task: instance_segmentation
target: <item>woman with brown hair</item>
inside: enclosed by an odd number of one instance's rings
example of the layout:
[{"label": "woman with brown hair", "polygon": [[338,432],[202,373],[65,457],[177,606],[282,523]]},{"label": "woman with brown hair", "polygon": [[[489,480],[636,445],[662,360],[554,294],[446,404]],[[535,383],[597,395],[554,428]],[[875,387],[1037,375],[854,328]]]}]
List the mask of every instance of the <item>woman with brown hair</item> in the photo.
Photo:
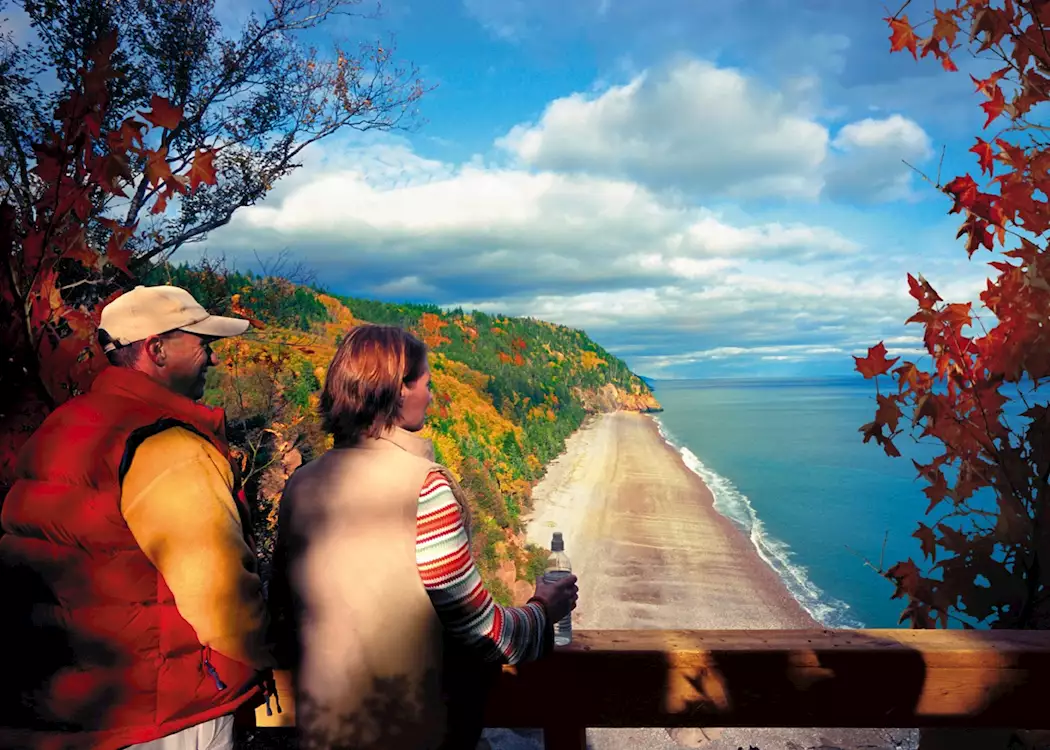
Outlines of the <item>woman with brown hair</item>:
[{"label": "woman with brown hair", "polygon": [[575,576],[549,584],[538,581],[535,594],[523,608],[499,606],[484,587],[470,554],[468,508],[459,485],[446,468],[434,462],[432,444],[419,436],[431,398],[426,348],[417,338],[397,327],[365,325],[350,330],[330,365],[321,399],[325,429],[334,436],[334,448],[294,473],[282,496],[270,598],[278,631],[278,660],[293,669],[299,731],[305,748],[344,748],[359,750],[473,750],[480,736],[485,689],[502,664],[538,659],[552,648],[552,624],[575,608],[578,593]]}]

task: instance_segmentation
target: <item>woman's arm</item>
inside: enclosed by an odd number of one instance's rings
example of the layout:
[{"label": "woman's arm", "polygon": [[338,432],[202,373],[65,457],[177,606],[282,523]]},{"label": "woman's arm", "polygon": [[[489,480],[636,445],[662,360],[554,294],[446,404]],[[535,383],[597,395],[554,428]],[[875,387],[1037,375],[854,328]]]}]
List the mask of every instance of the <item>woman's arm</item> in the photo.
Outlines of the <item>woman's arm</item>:
[{"label": "woman's arm", "polygon": [[538,659],[543,653],[547,618],[542,604],[534,600],[519,609],[498,605],[484,586],[472,559],[462,511],[446,478],[440,472],[431,472],[421,488],[417,516],[416,558],[420,576],[442,623],[448,633],[465,645],[477,649],[485,660],[510,664]]}]

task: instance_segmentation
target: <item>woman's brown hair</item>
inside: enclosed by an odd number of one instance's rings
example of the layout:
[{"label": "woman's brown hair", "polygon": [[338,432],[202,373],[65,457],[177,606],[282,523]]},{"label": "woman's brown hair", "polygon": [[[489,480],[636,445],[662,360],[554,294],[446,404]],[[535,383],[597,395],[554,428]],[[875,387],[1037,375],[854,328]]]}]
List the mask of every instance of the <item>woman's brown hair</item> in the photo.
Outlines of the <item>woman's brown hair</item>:
[{"label": "woman's brown hair", "polygon": [[400,327],[367,324],[352,328],[340,345],[329,367],[320,401],[324,430],[333,435],[336,446],[354,444],[364,437],[378,437],[383,430],[395,425],[401,408],[401,389],[403,384],[410,384],[422,376],[426,362],[426,347],[420,340]]}]

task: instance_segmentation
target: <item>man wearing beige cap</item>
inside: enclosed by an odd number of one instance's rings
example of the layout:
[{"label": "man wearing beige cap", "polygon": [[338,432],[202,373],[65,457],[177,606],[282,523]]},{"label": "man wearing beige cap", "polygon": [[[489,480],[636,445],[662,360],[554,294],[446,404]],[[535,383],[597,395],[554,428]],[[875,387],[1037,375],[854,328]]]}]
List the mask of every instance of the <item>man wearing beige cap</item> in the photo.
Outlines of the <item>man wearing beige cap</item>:
[{"label": "man wearing beige cap", "polygon": [[187,291],[173,286],[139,287],[110,302],[102,311],[98,337],[111,364],[98,375],[89,393],[71,399],[52,413],[20,452],[17,480],[2,505],[0,547],[0,663],[31,665],[7,671],[0,687],[0,747],[180,750],[227,750],[233,747],[233,714],[271,701],[273,660],[265,638],[266,614],[244,498],[231,466],[222,410],[201,405],[207,370],[218,363],[210,345],[217,339],[244,333],[246,320],[210,315]]}]

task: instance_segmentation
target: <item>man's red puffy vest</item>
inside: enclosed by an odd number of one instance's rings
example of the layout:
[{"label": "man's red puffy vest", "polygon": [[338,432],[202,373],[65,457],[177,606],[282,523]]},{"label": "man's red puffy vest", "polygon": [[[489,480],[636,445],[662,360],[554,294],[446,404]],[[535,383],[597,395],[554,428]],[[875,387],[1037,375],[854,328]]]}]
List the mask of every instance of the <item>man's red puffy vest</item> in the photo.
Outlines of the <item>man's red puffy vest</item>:
[{"label": "man's red puffy vest", "polygon": [[[171,392],[140,372],[110,366],[99,374],[90,391],[57,408],[27,442],[20,455],[17,480],[4,501],[0,518],[4,532],[0,541],[0,747],[45,750],[73,748],[113,749],[156,739],[204,721],[228,714],[249,701],[261,702],[261,673],[201,646],[191,625],[181,617],[164,579],[138,547],[120,512],[120,485],[138,443],[167,426],[182,425],[202,435],[228,457],[224,413]],[[238,492],[246,536],[251,544],[248,510]]]}]

